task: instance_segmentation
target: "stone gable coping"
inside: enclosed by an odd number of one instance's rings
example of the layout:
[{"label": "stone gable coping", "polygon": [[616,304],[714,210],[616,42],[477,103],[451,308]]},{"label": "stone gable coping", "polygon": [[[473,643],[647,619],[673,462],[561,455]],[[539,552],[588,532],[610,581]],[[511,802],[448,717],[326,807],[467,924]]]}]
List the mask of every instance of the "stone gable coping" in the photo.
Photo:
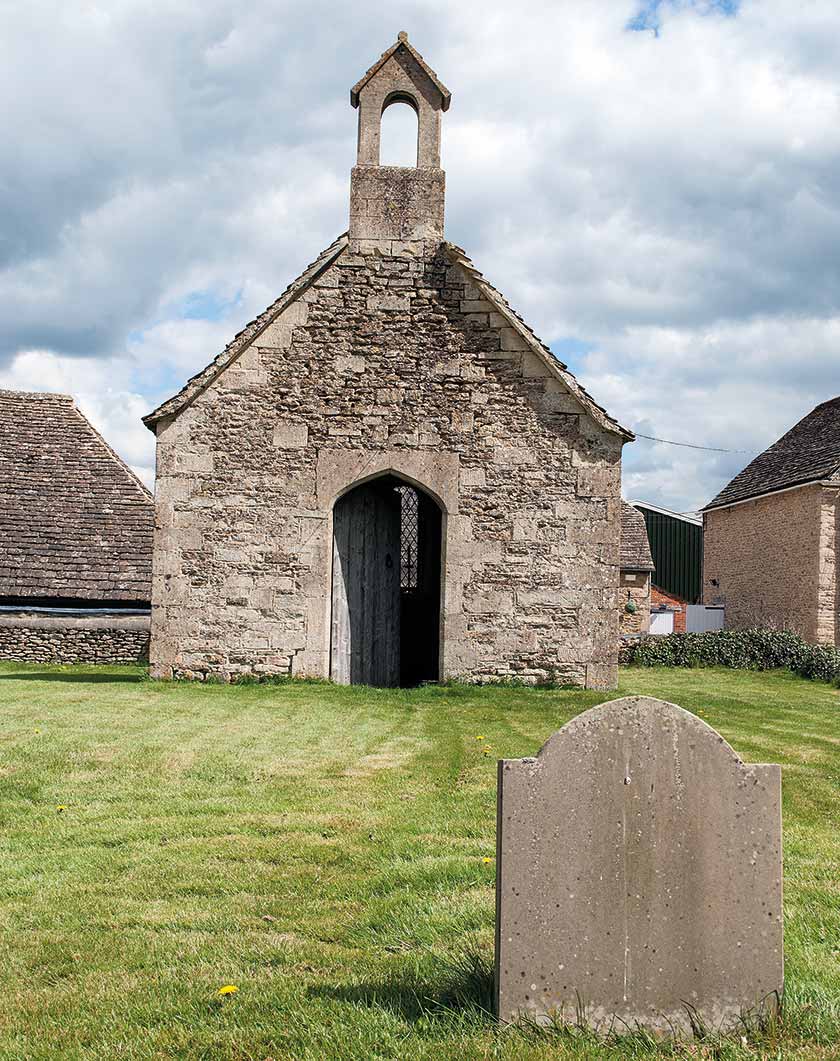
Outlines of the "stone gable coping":
[{"label": "stone gable coping", "polygon": [[179,413],[187,407],[266,330],[286,308],[296,301],[343,252],[348,244],[348,233],[343,233],[307,267],[301,275],[288,286],[278,299],[244,327],[215,359],[200,372],[190,378],[180,391],[143,418],[143,422],[153,433],[159,421]]},{"label": "stone gable coping", "polygon": [[[160,420],[176,415],[191,404],[226,369],[291,305],[299,299],[326,270],[344,253],[348,246],[348,233],[343,233],[292,283],[274,303],[242,329],[217,357],[203,370],[192,377],[178,393],[143,418],[143,423],[153,432]],[[442,246],[450,261],[463,269],[479,292],[517,333],[525,343],[600,427],[631,442],[636,436],[628,429],[623,427],[595,402],[564,363],[560,362],[476,267],[463,249],[447,241]]]},{"label": "stone gable coping", "polygon": [[382,54],[379,58],[353,87],[350,94],[351,103],[354,108],[359,106],[359,95],[363,88],[399,49],[404,49],[415,61],[429,78],[441,95],[441,110],[447,111],[451,102],[451,93],[425,61],[409,42],[407,33],[401,31],[396,42]]},{"label": "stone gable coping", "polygon": [[487,281],[462,248],[447,242],[444,246],[451,260],[467,273],[478,290],[508,322],[555,377],[562,382],[572,395],[599,426],[612,433],[622,436],[629,442],[635,439],[633,432],[623,427],[595,402],[570,371],[535,334],[519,315],[511,307],[503,296]]}]

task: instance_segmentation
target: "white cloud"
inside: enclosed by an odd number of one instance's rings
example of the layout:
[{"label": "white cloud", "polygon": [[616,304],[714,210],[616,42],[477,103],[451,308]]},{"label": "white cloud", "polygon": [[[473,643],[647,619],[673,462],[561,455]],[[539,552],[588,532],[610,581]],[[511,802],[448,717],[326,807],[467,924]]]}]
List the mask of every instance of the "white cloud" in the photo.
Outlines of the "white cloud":
[{"label": "white cloud", "polygon": [[[356,116],[346,99],[349,87],[403,27],[454,93],[444,124],[448,236],[463,246],[549,343],[573,337],[587,345],[571,362],[595,397],[624,422],[647,434],[738,449],[762,449],[816,402],[839,392],[836,367],[840,353],[840,12],[834,0],[745,0],[730,19],[705,2],[662,2],[659,35],[625,29],[641,4],[623,0],[508,5],[498,0],[399,0],[391,5],[231,1],[127,0],[68,7],[55,0],[32,0],[6,14],[0,89],[17,104],[0,112],[0,137],[16,147],[0,161],[0,207],[7,222],[0,245],[0,377],[4,384],[69,389],[125,458],[150,475],[152,438],[137,419],[209,360],[346,226]],[[748,456],[704,454],[639,441],[625,450],[626,491],[675,507],[693,507],[707,500]],[[221,307],[211,320],[182,319],[195,297]]]}]

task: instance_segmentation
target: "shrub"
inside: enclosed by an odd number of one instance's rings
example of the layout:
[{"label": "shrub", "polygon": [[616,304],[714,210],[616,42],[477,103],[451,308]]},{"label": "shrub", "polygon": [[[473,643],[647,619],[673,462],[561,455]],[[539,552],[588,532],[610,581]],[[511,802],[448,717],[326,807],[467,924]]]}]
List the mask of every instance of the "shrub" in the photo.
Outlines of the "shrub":
[{"label": "shrub", "polygon": [[643,666],[670,666],[674,667],[721,666],[739,669],[761,670],[785,668],[804,678],[835,682],[840,680],[840,650],[831,645],[811,645],[793,632],[761,629],[715,631],[700,633],[681,633],[643,638],[623,645],[622,662]]}]

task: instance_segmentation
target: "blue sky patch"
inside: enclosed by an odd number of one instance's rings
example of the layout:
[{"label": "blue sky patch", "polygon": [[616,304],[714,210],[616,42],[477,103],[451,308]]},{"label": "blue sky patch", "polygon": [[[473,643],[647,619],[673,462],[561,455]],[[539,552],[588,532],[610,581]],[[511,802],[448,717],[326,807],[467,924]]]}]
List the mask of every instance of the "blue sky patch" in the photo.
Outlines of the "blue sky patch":
[{"label": "blue sky patch", "polygon": [[596,348],[596,344],[573,336],[565,336],[550,342],[550,349],[554,355],[574,372],[580,371],[586,355]]},{"label": "blue sky patch", "polygon": [[628,21],[626,28],[633,31],[652,31],[655,36],[660,36],[661,20],[661,13],[669,7],[676,10],[693,9],[702,16],[717,15],[733,17],[737,14],[741,0],[643,0],[638,12]]},{"label": "blue sky patch", "polygon": [[181,303],[178,314],[182,319],[204,320],[215,322],[223,320],[235,308],[241,303],[242,293],[241,289],[231,298],[223,298],[218,293],[211,290],[202,290],[190,292]]}]

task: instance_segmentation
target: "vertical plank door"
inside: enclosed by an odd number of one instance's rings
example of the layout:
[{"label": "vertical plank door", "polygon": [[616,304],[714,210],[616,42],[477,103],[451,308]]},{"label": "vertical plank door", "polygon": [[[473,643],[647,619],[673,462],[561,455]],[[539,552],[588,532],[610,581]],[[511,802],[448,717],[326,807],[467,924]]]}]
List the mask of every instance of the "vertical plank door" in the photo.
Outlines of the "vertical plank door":
[{"label": "vertical plank door", "polygon": [[400,678],[400,538],[399,495],[389,480],[377,480],[358,487],[336,503],[334,515],[331,650],[331,677],[339,683],[397,686]]}]

